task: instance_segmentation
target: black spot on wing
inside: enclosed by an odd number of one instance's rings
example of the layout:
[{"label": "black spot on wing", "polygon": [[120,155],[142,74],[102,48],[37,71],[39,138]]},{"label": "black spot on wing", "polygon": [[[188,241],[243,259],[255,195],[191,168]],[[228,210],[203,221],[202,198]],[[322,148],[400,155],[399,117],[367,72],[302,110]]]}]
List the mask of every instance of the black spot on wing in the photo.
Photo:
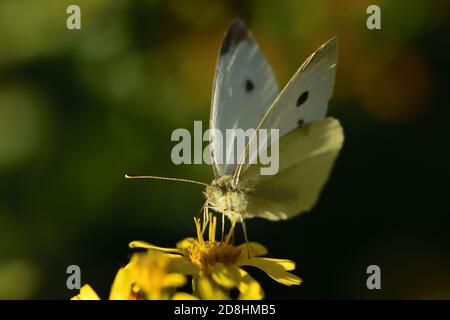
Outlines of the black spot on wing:
[{"label": "black spot on wing", "polygon": [[254,86],[253,82],[249,79],[248,78],[245,82],[245,89],[247,93],[251,92],[252,90],[253,92]]},{"label": "black spot on wing", "polygon": [[303,127],[304,123],[304,120],[303,119],[299,119],[297,123],[298,123],[298,128],[299,128]]},{"label": "black spot on wing", "polygon": [[230,49],[232,47],[236,45],[240,42],[250,37],[250,33],[247,28],[243,21],[239,19],[237,19],[233,21],[233,22],[230,26],[227,32],[223,41],[220,53],[220,55],[223,55],[227,53]]},{"label": "black spot on wing", "polygon": [[308,91],[306,91],[302,93],[298,98],[296,104],[297,107],[299,107],[303,104],[305,103],[308,98],[309,94]]}]

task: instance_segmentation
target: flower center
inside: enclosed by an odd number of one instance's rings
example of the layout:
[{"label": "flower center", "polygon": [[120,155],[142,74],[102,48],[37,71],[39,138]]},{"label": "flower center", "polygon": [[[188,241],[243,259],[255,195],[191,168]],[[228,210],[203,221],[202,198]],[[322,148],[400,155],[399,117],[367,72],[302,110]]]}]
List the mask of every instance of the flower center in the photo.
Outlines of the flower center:
[{"label": "flower center", "polygon": [[226,265],[234,264],[238,259],[241,253],[241,249],[232,245],[219,242],[214,242],[206,241],[202,243],[195,241],[191,247],[187,250],[186,257],[189,261],[205,269],[208,265],[212,265],[218,263],[222,263]]},{"label": "flower center", "polygon": [[[234,228],[238,218],[233,219],[231,227],[224,240],[224,235],[222,235],[222,240],[217,242],[215,238],[217,222],[217,218],[209,214],[209,218],[202,228],[199,218],[194,218],[197,234],[197,238],[185,252],[185,256],[187,260],[201,268],[205,269],[208,265],[212,265],[218,263],[222,263],[226,265],[234,264],[238,259],[241,253],[241,249],[230,244],[229,243],[234,232]],[[208,226],[208,240],[204,240],[203,233],[206,229]]]}]

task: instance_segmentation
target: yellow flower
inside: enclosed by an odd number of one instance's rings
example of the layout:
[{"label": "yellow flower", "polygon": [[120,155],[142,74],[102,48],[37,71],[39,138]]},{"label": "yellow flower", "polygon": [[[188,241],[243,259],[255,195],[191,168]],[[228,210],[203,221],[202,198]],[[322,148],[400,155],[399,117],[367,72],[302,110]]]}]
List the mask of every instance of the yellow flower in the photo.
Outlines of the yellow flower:
[{"label": "yellow flower", "polygon": [[171,288],[176,288],[182,286],[186,283],[186,277],[182,274],[174,271],[176,266],[177,260],[171,258],[169,254],[162,253],[158,251],[153,251],[151,250],[144,253],[135,254],[132,258],[129,264],[125,267],[130,274],[131,278],[135,281],[136,290],[144,292],[148,298],[153,300],[168,299],[171,293]]},{"label": "yellow flower", "polygon": [[77,295],[71,298],[71,300],[100,300],[99,296],[96,293],[92,288],[90,285],[87,284],[80,288],[80,293]]},{"label": "yellow flower", "polygon": [[295,262],[289,260],[260,257],[268,253],[267,249],[261,244],[253,242],[236,246],[230,243],[231,238],[233,234],[237,219],[233,221],[230,230],[225,239],[219,241],[215,240],[217,218],[210,215],[210,219],[206,222],[208,226],[208,240],[204,240],[200,219],[194,218],[198,238],[187,238],[179,242],[175,248],[163,248],[141,241],[134,241],[129,244],[130,248],[143,248],[170,253],[172,258],[178,261],[178,271],[193,277],[193,285],[194,293],[203,299],[229,299],[229,291],[235,287],[239,292],[239,299],[262,299],[264,294],[260,284],[241,267],[246,266],[253,266],[262,270],[276,281],[286,285],[299,285],[302,281],[299,277],[289,272],[295,269]]},{"label": "yellow flower", "polygon": [[[178,267],[176,266],[179,260],[173,255],[152,250],[149,250],[145,253],[140,253],[134,254],[129,263],[118,271],[112,286],[109,299],[112,300],[133,300],[150,299],[154,300],[165,299],[195,299],[195,297],[186,293],[174,293],[174,289],[183,285],[186,283],[186,277],[181,273],[175,271]],[[88,285],[84,285],[80,290],[79,294],[71,299],[75,300],[98,300],[100,299],[93,289]]]}]

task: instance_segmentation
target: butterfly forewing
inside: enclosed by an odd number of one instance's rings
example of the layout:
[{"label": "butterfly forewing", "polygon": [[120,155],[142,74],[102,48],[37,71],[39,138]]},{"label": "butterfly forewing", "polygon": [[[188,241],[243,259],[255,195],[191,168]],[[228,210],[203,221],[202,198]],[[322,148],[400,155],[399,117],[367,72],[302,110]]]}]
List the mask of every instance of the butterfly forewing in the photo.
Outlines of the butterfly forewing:
[{"label": "butterfly forewing", "polygon": [[[272,70],[255,39],[241,20],[235,20],[226,33],[218,59],[214,81],[210,125],[210,129],[217,129],[222,134],[223,140],[218,137],[216,132],[212,130],[211,139],[211,155],[216,176],[230,175],[234,173],[239,159],[237,150],[233,142],[237,129],[246,130],[250,128],[256,129],[279,92],[278,85]],[[227,137],[226,133],[227,129],[232,134]]]},{"label": "butterfly forewing", "polygon": [[[328,102],[332,95],[337,57],[337,42],[335,37],[322,46],[306,60],[276,99],[265,115],[259,127],[263,129],[279,129],[280,140],[279,159],[279,172],[272,176],[259,176],[260,165],[243,165],[241,181],[245,184],[248,180],[258,181],[248,196],[249,203],[245,216],[250,217],[257,216],[272,220],[286,219],[311,209],[316,202],[324,185],[327,180],[343,142],[343,132],[338,120],[326,117],[328,106]],[[267,148],[270,141],[261,147]]]},{"label": "butterfly forewing", "polygon": [[[291,79],[275,100],[267,112],[260,126],[261,129],[279,129],[279,136],[281,137],[298,128],[315,121],[322,119],[327,115],[328,103],[332,95],[336,70],[337,54],[337,38],[332,38],[323,45],[306,60]],[[256,154],[249,154],[250,159],[247,163],[254,163]],[[270,145],[270,139],[266,145],[262,145],[263,149]],[[249,167],[245,163],[244,168]]]}]

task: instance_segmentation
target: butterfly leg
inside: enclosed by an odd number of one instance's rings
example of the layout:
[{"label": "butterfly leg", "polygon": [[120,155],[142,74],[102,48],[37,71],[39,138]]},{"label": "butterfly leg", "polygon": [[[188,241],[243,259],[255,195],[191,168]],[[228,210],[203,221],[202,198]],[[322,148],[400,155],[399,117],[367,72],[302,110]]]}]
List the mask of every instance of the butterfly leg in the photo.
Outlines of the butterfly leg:
[{"label": "butterfly leg", "polygon": [[208,210],[209,208],[205,202],[205,204],[203,210],[203,220],[202,235],[206,229],[207,225],[208,225],[209,219]]},{"label": "butterfly leg", "polygon": [[197,214],[197,217],[200,217],[200,215],[203,211],[204,214],[204,209],[206,205],[207,207],[208,202],[206,200],[204,203]]},{"label": "butterfly leg", "polygon": [[225,241],[224,240],[224,236],[225,222],[225,215],[226,214],[222,213],[222,231],[221,242]]},{"label": "butterfly leg", "polygon": [[240,219],[242,226],[244,237],[246,244],[248,253],[248,257],[249,259],[251,258],[251,254],[249,242],[247,234],[246,223],[245,225],[245,220],[242,215],[239,214]]}]

